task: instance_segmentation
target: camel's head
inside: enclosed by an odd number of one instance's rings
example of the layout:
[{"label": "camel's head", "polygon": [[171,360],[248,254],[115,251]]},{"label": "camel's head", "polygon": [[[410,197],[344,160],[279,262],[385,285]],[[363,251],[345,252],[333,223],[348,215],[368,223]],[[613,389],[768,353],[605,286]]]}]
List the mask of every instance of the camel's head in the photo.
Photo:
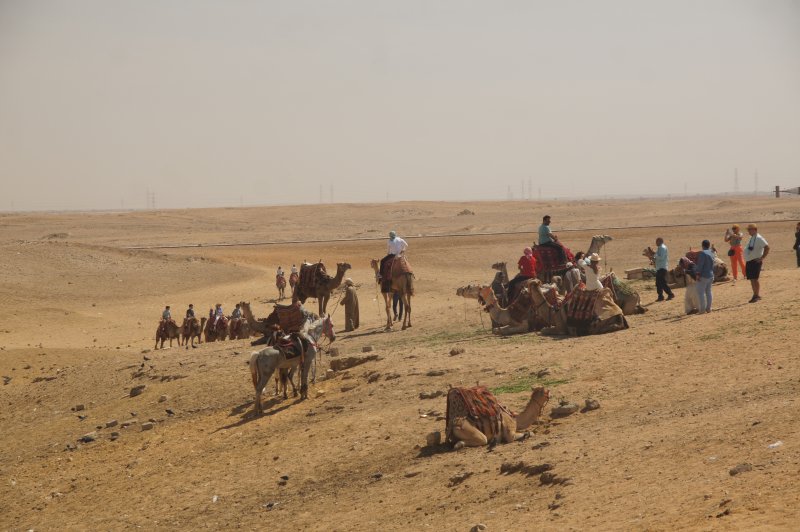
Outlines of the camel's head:
[{"label": "camel's head", "polygon": [[340,262],[342,263],[337,263],[337,271],[338,271],[344,272],[352,268],[350,264],[345,262]]},{"label": "camel's head", "polygon": [[613,237],[612,237],[608,235],[594,235],[592,238],[592,242],[596,242],[602,246],[603,245],[608,242],[613,240]]},{"label": "camel's head", "polygon": [[478,299],[482,304],[486,305],[487,308],[493,306],[497,303],[496,297],[491,287],[481,287],[478,292]]},{"label": "camel's head", "polygon": [[466,286],[457,288],[456,293],[457,296],[473,299],[478,299],[480,291],[483,287],[479,285],[468,285]]},{"label": "camel's head", "polygon": [[379,260],[374,258],[372,260],[371,258],[370,264],[371,268],[377,271],[379,268]]},{"label": "camel's head", "polygon": [[492,264],[491,268],[495,270],[502,271],[505,267],[506,269],[506,262],[499,262]]},{"label": "camel's head", "polygon": [[655,255],[655,251],[652,249],[653,248],[649,246],[643,249],[642,255],[646,257],[651,258]]},{"label": "camel's head", "polygon": [[550,391],[544,387],[538,386],[540,387],[532,387],[531,401],[535,401],[542,409],[546,405],[550,398]]}]

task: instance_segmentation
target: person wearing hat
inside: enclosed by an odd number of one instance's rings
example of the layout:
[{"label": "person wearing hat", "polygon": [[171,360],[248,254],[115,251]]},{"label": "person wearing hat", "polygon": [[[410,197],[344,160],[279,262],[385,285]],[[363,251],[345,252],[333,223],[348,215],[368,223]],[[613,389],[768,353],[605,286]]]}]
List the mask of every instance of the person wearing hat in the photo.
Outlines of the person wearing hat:
[{"label": "person wearing hat", "polygon": [[592,253],[589,257],[585,267],[586,281],[586,290],[599,290],[603,288],[602,284],[600,281],[600,271],[599,264],[602,258],[596,253]]},{"label": "person wearing hat", "polygon": [[753,295],[748,303],[754,303],[760,300],[760,283],[759,279],[764,260],[769,253],[770,249],[767,241],[758,232],[757,225],[750,223],[747,228],[750,238],[748,243],[744,251],[746,277],[751,283]]},{"label": "person wearing hat", "polygon": [[695,272],[696,286],[698,297],[698,311],[700,314],[712,312],[712,286],[714,279],[714,274],[713,270],[715,259],[713,252],[710,249],[711,245],[709,240],[702,240],[702,250],[698,255],[695,267]]},{"label": "person wearing hat", "polygon": [[667,293],[667,300],[672,300],[675,296],[669,287],[666,279],[669,261],[668,250],[662,237],[657,237],[656,242],[657,249],[654,256],[654,260],[656,271],[656,288],[658,296],[656,302],[664,301],[664,293]]},{"label": "person wearing hat", "polygon": [[576,287],[580,285],[581,281],[581,273],[579,267],[572,263],[573,262],[568,262],[566,265],[567,270],[564,275],[564,284],[565,292],[568,293],[572,292]]},{"label": "person wearing hat", "polygon": [[728,252],[730,259],[733,276],[733,280],[737,281],[739,270],[744,277],[746,267],[743,258],[743,253],[742,242],[745,236],[741,232],[738,224],[734,224],[730,229],[726,230],[724,241],[730,243],[730,248]]},{"label": "person wearing hat", "polygon": [[351,278],[347,278],[344,282],[344,296],[339,304],[345,306],[345,332],[349,332],[358,329],[359,325],[359,309],[356,288]]}]

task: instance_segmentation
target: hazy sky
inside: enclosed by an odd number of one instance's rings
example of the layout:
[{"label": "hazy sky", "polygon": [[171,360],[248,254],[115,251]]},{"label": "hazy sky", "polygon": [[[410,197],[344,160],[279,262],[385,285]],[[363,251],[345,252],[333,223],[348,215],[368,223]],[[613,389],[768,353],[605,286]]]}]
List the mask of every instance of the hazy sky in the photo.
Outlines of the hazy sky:
[{"label": "hazy sky", "polygon": [[144,208],[147,189],[155,191],[157,207],[319,202],[321,184],[326,202],[333,182],[335,201],[506,198],[508,185],[519,198],[521,181],[532,180],[534,197],[578,195],[684,193],[733,192],[735,166],[742,192],[753,190],[755,169],[759,170],[761,188],[800,185],[800,2],[779,1],[474,1],[413,0],[313,1],[89,0],[0,0],[0,209]]}]

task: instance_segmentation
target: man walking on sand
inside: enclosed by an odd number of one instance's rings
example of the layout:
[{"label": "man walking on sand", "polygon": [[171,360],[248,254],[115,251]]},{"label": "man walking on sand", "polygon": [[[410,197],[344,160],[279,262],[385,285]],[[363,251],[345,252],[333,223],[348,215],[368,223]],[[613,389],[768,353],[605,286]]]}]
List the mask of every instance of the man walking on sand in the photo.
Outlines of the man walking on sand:
[{"label": "man walking on sand", "polygon": [[769,253],[770,249],[768,243],[758,232],[757,225],[750,223],[747,228],[750,236],[749,242],[744,250],[746,277],[751,283],[753,295],[748,303],[754,303],[761,300],[760,293],[760,274],[764,261]]},{"label": "man walking on sand", "polygon": [[663,238],[659,237],[656,240],[657,249],[654,257],[654,261],[656,270],[656,288],[658,297],[656,301],[664,301],[664,293],[667,293],[667,300],[672,300],[674,295],[667,283],[667,273],[669,261],[668,249],[664,243]]}]

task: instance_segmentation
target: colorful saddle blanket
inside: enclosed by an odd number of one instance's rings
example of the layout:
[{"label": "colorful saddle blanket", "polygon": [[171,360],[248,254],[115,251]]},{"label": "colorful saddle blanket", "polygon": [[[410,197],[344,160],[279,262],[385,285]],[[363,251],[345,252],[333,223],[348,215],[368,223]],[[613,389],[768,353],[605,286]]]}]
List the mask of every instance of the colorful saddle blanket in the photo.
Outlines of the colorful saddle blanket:
[{"label": "colorful saddle blanket", "polygon": [[537,270],[540,272],[551,273],[566,269],[566,262],[570,262],[574,260],[574,256],[569,249],[562,245],[560,245],[567,260],[563,260],[558,250],[554,247],[548,245],[544,246],[539,245],[533,248],[533,252],[537,265]]},{"label": "colorful saddle blanket", "polygon": [[306,323],[307,316],[300,303],[299,302],[289,305],[275,305],[273,312],[277,313],[278,321],[282,330],[286,332],[293,332],[300,331]]},{"label": "colorful saddle blanket", "polygon": [[456,417],[466,417],[477,427],[482,427],[484,422],[488,421],[491,425],[493,434],[497,435],[501,434],[502,418],[503,411],[513,417],[513,414],[500,404],[495,396],[484,386],[469,388],[456,387],[449,390],[447,398],[446,427],[446,436],[448,441],[453,441],[452,434],[452,428]]},{"label": "colorful saddle blanket", "polygon": [[595,315],[595,307],[598,300],[603,293],[603,290],[586,290],[582,288],[578,288],[571,292],[566,309],[567,318],[576,321],[587,321],[593,319]]},{"label": "colorful saddle blanket", "polygon": [[298,286],[301,292],[307,296],[313,296],[316,287],[319,282],[330,279],[325,268],[324,264],[320,262],[315,264],[302,264],[300,268],[300,276]]}]

